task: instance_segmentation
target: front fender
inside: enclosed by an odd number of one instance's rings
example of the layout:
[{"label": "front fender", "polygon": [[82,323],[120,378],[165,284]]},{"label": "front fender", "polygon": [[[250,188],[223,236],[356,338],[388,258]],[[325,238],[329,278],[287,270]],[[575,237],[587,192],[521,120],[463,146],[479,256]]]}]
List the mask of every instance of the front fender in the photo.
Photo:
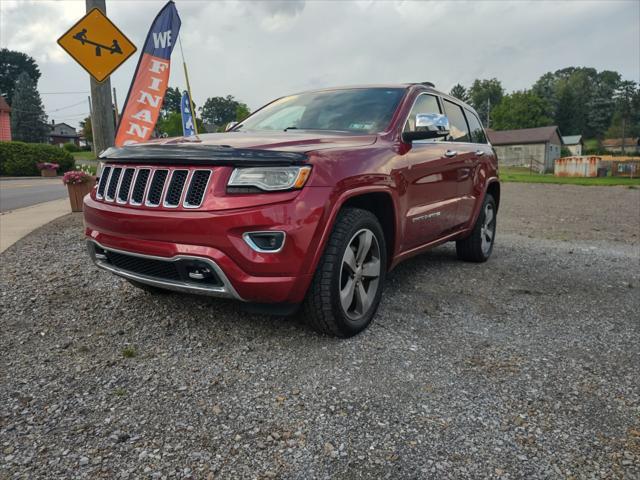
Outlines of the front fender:
[{"label": "front fender", "polygon": [[320,222],[317,234],[319,239],[315,247],[313,256],[309,255],[309,263],[307,266],[307,273],[314,273],[316,270],[327,243],[335,224],[338,214],[345,204],[351,199],[365,194],[376,193],[384,193],[389,195],[393,204],[395,228],[395,232],[401,231],[400,228],[398,210],[398,200],[394,190],[391,187],[382,185],[373,185],[353,188],[333,194],[328,200],[326,212],[322,222]]}]

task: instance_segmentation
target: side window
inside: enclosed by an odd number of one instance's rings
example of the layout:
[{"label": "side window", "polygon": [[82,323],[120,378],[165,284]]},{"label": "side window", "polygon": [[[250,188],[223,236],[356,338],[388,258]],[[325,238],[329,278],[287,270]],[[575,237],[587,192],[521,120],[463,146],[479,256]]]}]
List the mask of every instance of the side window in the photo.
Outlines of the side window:
[{"label": "side window", "polygon": [[465,118],[462,108],[460,106],[445,99],[444,100],[445,112],[449,119],[450,125],[450,134],[447,138],[448,141],[469,142],[470,140],[469,130]]},{"label": "side window", "polygon": [[465,111],[471,134],[471,142],[476,143],[483,144],[487,144],[487,139],[481,124],[477,116],[473,113],[467,110]]},{"label": "side window", "polygon": [[404,131],[411,131],[415,130],[415,118],[417,114],[434,113],[441,113],[437,98],[435,96],[427,94],[422,94],[417,97],[412,108],[406,123],[404,127]]}]

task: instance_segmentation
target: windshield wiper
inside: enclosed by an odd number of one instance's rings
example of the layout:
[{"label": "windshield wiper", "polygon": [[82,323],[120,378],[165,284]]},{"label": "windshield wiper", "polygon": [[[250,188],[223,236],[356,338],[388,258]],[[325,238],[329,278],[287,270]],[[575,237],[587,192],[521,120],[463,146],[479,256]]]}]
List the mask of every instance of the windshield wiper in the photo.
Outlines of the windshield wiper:
[{"label": "windshield wiper", "polygon": [[295,126],[289,126],[291,127],[286,127],[284,130],[284,132],[288,132],[286,131],[291,130],[297,129],[299,128]]}]

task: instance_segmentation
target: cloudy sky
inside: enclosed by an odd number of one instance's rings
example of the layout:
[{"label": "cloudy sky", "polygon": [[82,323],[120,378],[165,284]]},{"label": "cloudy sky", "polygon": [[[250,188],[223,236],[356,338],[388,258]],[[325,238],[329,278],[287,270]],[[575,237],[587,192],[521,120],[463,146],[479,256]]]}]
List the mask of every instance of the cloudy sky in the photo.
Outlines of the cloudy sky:
[{"label": "cloudy sky", "polygon": [[[618,71],[628,80],[640,81],[640,0],[473,1],[445,0],[423,2],[415,1],[202,1],[176,0],[182,20],[181,35],[196,105],[201,105],[207,97],[231,94],[255,109],[275,97],[311,88],[366,83],[431,81],[446,92],[457,82],[468,85],[476,78],[499,77],[507,91],[529,87],[541,74],[568,66],[587,66]],[[85,1],[18,1],[0,0],[0,46],[25,52],[36,59],[43,74],[38,85],[49,117],[75,125],[88,114],[87,96],[89,88],[88,75],[56,43],[57,38],[85,13]],[[107,0],[107,14],[140,49],[151,22],[165,1]],[[121,106],[126,95],[137,60],[137,53],[111,76]],[[185,88],[179,49],[175,48],[170,84]]]}]

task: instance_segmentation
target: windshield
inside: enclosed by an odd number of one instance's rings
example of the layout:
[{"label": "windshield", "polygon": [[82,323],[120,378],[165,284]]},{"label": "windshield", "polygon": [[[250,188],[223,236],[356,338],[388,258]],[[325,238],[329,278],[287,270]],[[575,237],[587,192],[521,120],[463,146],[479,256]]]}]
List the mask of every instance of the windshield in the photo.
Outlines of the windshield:
[{"label": "windshield", "polygon": [[333,130],[363,133],[374,133],[384,131],[388,126],[399,102],[405,92],[403,88],[361,88],[303,93],[279,99],[252,115],[233,130],[238,131],[283,131],[299,129],[304,130]]}]

